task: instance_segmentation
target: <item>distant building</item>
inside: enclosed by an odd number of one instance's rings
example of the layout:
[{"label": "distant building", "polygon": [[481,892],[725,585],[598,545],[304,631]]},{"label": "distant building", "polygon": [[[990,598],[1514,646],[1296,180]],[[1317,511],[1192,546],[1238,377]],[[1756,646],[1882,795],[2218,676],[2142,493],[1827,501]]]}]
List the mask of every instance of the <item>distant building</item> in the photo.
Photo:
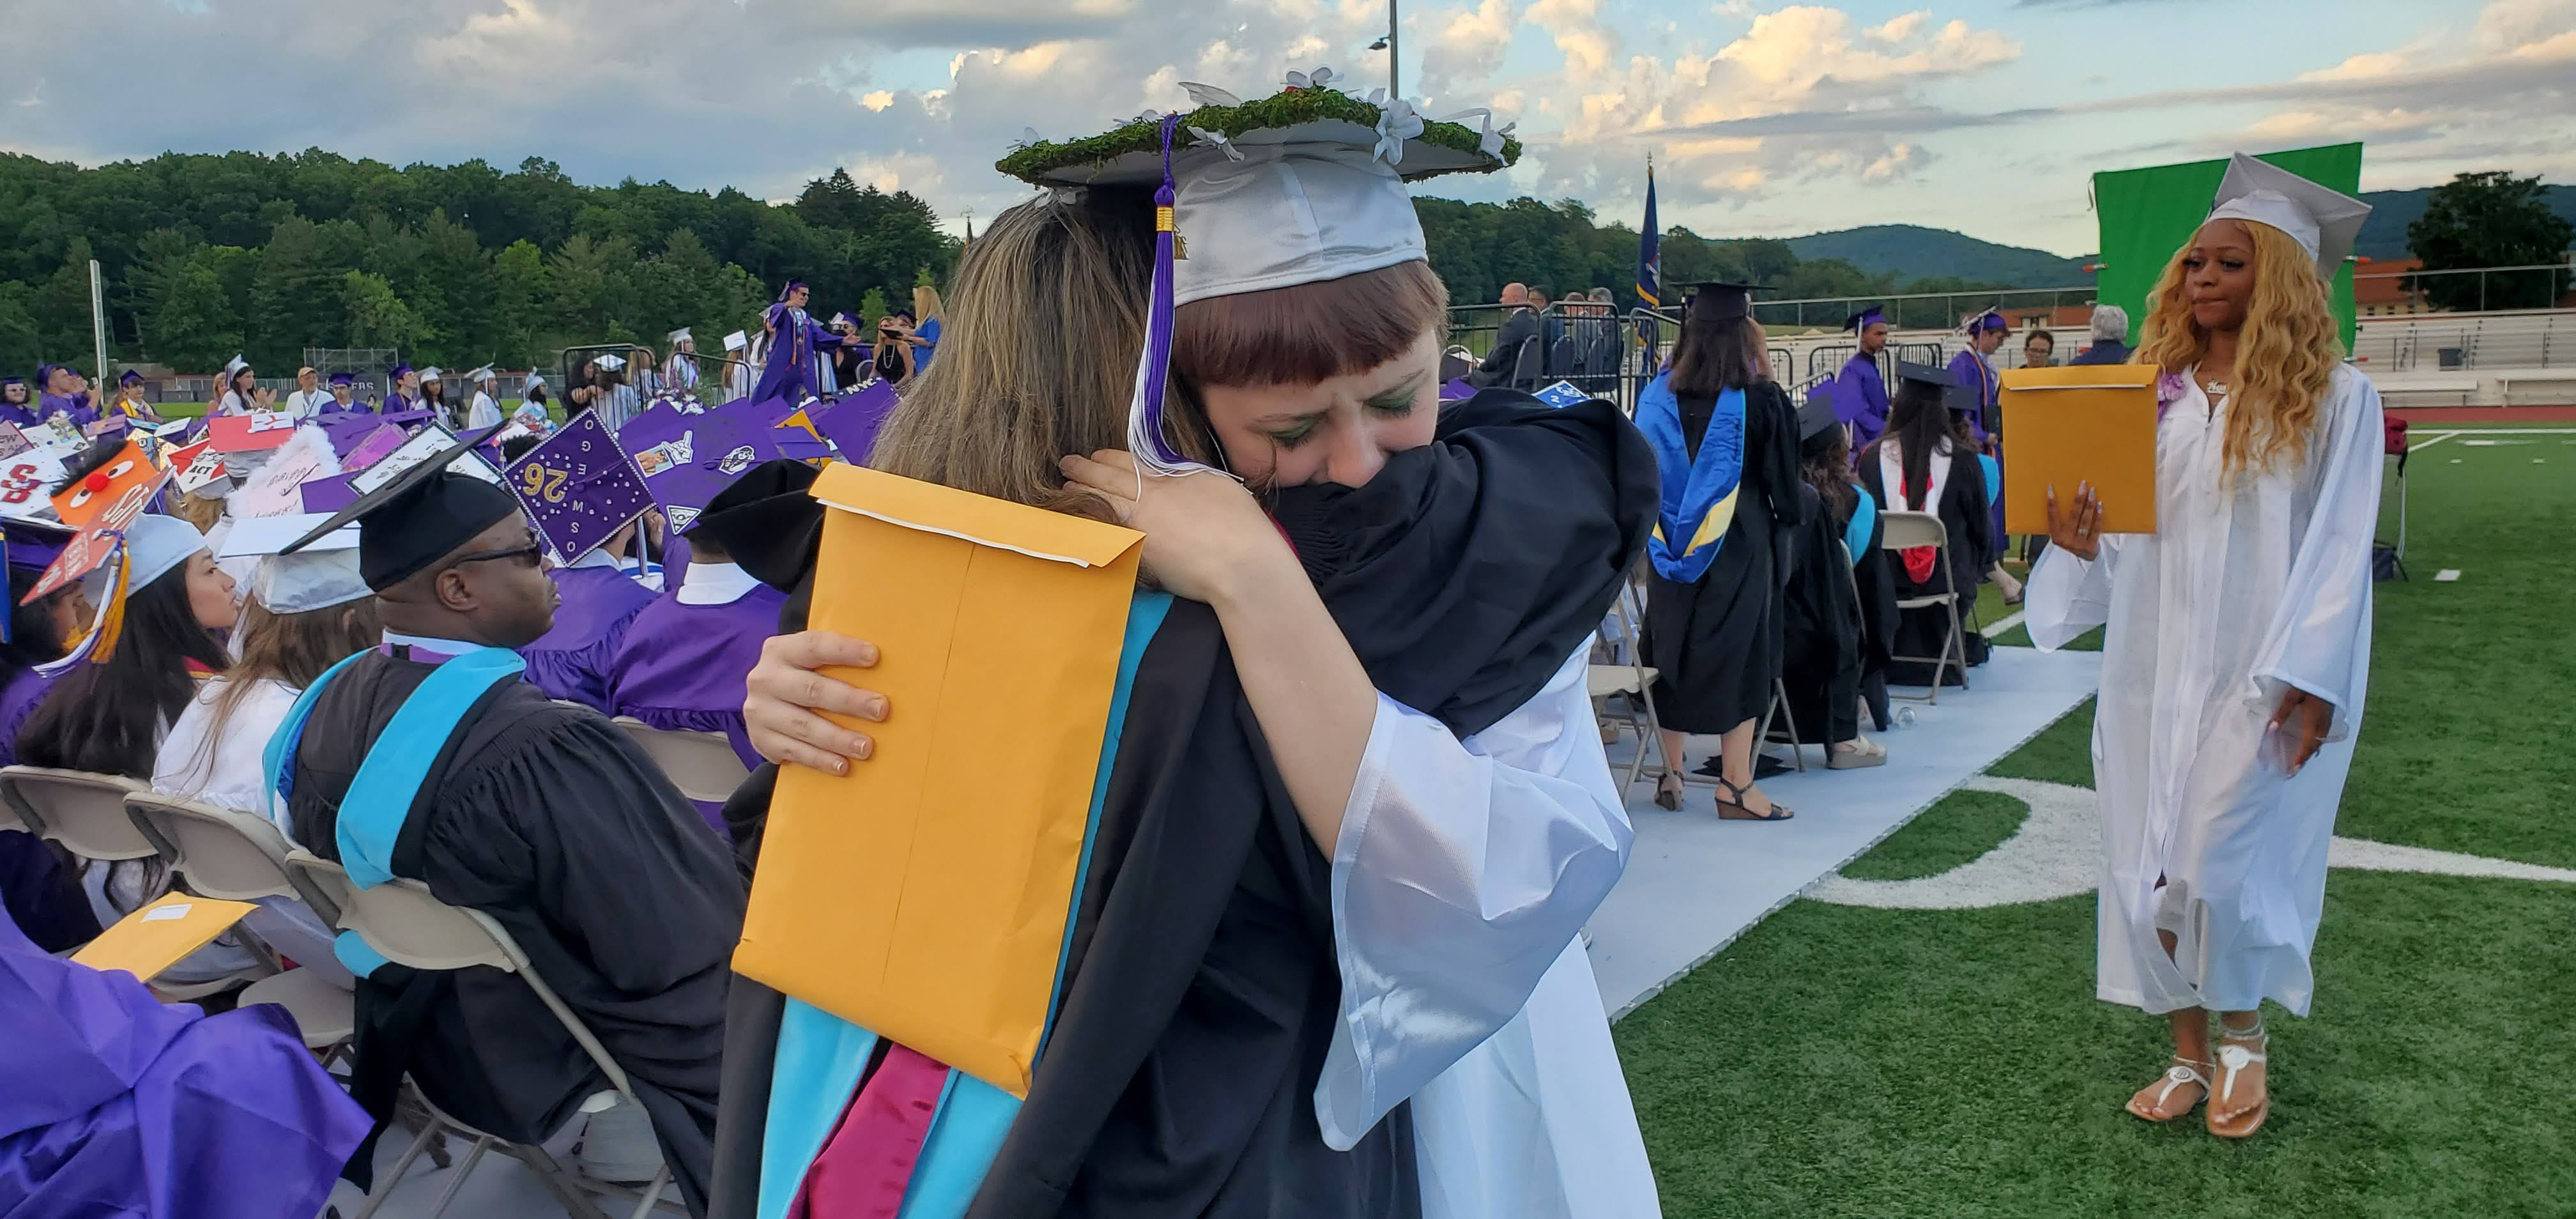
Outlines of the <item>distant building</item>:
[{"label": "distant building", "polygon": [[2436,312],[2424,290],[2406,278],[2407,273],[2421,270],[2423,265],[2419,258],[2405,257],[2371,261],[2356,268],[2354,286],[2356,310],[2360,317],[2403,316]]}]

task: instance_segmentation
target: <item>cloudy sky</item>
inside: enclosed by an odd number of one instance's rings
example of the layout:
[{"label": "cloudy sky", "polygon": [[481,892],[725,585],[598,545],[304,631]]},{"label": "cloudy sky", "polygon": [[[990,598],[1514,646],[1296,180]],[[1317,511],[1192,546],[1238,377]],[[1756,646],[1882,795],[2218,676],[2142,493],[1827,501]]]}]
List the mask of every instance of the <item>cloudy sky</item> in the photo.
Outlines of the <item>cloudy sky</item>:
[{"label": "cloudy sky", "polygon": [[[1404,0],[1402,88],[1434,114],[1480,105],[1517,119],[1529,153],[1509,175],[1438,184],[1465,198],[1581,197],[1605,217],[1637,223],[1645,157],[1655,154],[1663,219],[1712,235],[1786,236],[1869,223],[1914,222],[2071,254],[2096,248],[2085,188],[2092,171],[2362,139],[2368,189],[2432,185],[2463,169],[2505,168],[2576,182],[2576,0],[1931,0],[1784,5],[1767,0]],[[864,180],[918,192],[949,216],[992,213],[1026,196],[990,166],[1027,127],[1053,137],[1091,134],[1146,108],[1181,108],[1184,79],[1257,97],[1291,70],[1327,65],[1359,88],[1385,83],[1384,0],[0,0],[13,54],[0,70],[0,149],[89,163],[181,151],[328,149],[395,162],[550,157],[581,181],[654,180],[780,197],[839,164]]]}]

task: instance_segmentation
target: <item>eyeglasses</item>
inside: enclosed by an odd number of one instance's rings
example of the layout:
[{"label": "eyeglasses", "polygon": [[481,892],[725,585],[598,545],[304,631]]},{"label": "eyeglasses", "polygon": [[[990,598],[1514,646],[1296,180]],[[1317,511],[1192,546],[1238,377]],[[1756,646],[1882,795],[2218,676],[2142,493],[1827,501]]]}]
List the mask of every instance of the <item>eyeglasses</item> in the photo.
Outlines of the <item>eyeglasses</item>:
[{"label": "eyeglasses", "polygon": [[471,563],[502,560],[523,561],[529,566],[539,566],[545,550],[542,544],[532,540],[525,545],[504,550],[471,553],[458,556],[449,563],[450,568]]}]

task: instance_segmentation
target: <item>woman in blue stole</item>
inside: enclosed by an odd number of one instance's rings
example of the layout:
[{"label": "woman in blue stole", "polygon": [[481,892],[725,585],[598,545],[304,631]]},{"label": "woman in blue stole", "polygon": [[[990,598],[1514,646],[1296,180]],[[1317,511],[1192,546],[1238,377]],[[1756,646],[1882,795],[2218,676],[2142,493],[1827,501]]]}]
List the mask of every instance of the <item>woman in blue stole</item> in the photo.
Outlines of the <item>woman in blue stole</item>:
[{"label": "woman in blue stole", "polygon": [[1652,690],[1665,764],[1655,799],[1665,809],[1681,808],[1685,735],[1719,735],[1717,813],[1724,819],[1781,820],[1791,815],[1753,786],[1753,741],[1782,666],[1783,539],[1801,520],[1795,411],[1785,391],[1770,379],[1764,331],[1750,315],[1749,286],[1708,283],[1690,304],[1670,369],[1642,392],[1636,418],[1662,464],[1663,497],[1651,557],[1644,655],[1659,674]]}]

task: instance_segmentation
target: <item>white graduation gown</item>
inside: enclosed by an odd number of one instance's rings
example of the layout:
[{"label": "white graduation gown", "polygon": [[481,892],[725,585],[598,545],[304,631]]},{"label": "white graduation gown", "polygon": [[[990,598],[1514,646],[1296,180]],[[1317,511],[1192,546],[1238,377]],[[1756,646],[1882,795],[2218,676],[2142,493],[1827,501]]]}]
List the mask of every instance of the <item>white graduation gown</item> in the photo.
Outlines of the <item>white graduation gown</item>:
[{"label": "white graduation gown", "polygon": [[470,429],[479,429],[499,426],[503,420],[496,400],[490,394],[477,389],[472,397],[466,426]]},{"label": "white graduation gown", "polygon": [[[2355,368],[2337,368],[2303,461],[2222,483],[2225,401],[2214,414],[2195,383],[2166,411],[2157,433],[2158,534],[2109,537],[2092,563],[2052,547],[2035,567],[2026,596],[2027,625],[2037,646],[2054,650],[2096,625],[2108,624],[2092,753],[2105,838],[2099,899],[2097,996],[2157,1013],[2192,1007],[2253,1011],[2266,998],[2304,1016],[2313,993],[2309,956],[2319,922],[2332,827],[2364,708],[2372,615],[2371,557],[2383,473],[2380,395]],[[2296,687],[2334,706],[2328,742],[2295,777],[2284,773],[2286,735],[2266,729],[2285,689]],[[2178,936],[2171,960],[2155,936],[2160,928]]]},{"label": "white graduation gown", "polygon": [[1410,1098],[1425,1219],[1630,1219],[1660,1215],[1656,1189],[1579,930],[1622,873],[1633,833],[1605,758],[1586,690],[1588,640],[1531,700],[1482,733],[1460,740],[1439,722],[1382,696],[1333,856],[1332,906],[1343,991],[1338,1026],[1314,1098],[1326,1144],[1346,1150],[1398,1104]]}]

